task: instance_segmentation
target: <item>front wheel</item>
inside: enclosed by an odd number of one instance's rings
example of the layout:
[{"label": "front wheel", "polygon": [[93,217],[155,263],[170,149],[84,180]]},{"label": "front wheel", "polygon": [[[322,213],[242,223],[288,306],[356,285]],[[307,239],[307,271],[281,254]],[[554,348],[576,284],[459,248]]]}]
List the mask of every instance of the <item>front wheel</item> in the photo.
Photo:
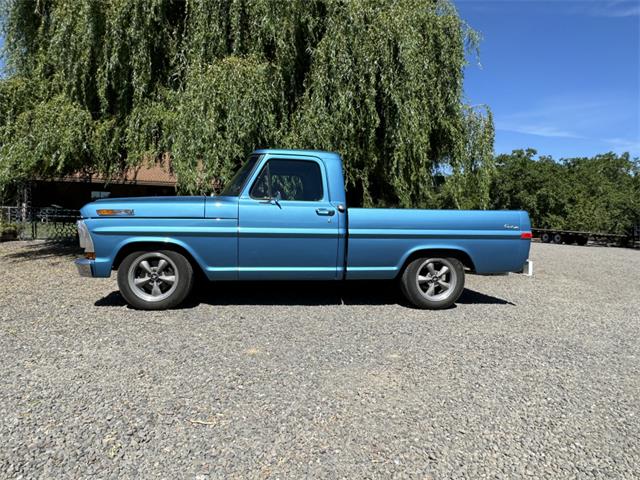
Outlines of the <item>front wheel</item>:
[{"label": "front wheel", "polygon": [[145,310],[159,310],[168,309],[176,306],[184,300],[190,292],[193,284],[193,268],[187,259],[179,253],[167,250],[158,251],[139,251],[129,254],[121,263],[118,270],[118,284],[122,295],[129,305],[135,308]]},{"label": "front wheel", "polygon": [[418,308],[431,309],[443,309],[452,305],[459,298],[464,288],[465,276],[463,264],[458,259],[447,257],[423,257],[413,260],[405,269],[400,280],[402,291],[408,301]]}]

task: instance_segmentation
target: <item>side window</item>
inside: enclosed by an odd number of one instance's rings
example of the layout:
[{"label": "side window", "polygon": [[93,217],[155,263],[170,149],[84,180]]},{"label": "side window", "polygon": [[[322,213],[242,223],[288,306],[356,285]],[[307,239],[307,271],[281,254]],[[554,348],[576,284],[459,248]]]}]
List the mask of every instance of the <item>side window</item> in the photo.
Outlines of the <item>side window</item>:
[{"label": "side window", "polygon": [[314,161],[292,160],[283,160],[276,159],[268,161],[256,179],[249,194],[252,198],[259,199],[274,198],[279,191],[282,200],[313,201],[320,201],[323,197],[322,177],[319,165]]}]

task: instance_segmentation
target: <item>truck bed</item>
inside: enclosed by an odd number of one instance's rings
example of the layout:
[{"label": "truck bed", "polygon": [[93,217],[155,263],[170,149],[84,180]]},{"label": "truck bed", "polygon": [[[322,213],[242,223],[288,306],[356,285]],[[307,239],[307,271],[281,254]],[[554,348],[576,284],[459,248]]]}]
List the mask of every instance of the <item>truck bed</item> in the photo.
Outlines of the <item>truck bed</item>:
[{"label": "truck bed", "polygon": [[392,278],[396,276],[409,256],[424,249],[458,250],[468,257],[467,267],[478,273],[487,273],[519,271],[528,258],[530,242],[521,240],[521,232],[531,230],[527,212],[515,211],[412,210],[408,209],[356,209],[348,209],[348,224],[347,279]]}]

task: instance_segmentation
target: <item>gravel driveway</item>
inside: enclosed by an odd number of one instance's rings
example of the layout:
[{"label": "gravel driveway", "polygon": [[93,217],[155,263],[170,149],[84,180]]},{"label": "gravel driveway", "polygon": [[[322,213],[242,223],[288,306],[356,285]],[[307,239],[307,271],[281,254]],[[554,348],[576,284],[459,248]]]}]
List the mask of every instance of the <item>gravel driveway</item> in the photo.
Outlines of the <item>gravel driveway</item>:
[{"label": "gravel driveway", "polygon": [[640,252],[626,249],[533,244],[536,276],[469,276],[465,293],[455,308],[434,313],[405,307],[392,284],[214,284],[203,287],[184,309],[162,312],[140,312],[127,308],[118,294],[115,279],[80,279],[71,261],[76,252],[36,243],[0,243],[0,365],[0,476],[62,478],[302,478],[522,478],[637,478],[640,467]]}]

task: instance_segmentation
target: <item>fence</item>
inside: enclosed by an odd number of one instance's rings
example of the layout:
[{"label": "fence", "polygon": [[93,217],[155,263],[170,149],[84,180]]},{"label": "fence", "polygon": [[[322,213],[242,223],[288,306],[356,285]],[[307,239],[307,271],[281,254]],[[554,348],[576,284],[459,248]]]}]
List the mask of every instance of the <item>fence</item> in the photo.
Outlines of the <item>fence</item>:
[{"label": "fence", "polygon": [[0,222],[4,239],[12,237],[24,240],[41,239],[56,241],[63,241],[72,240],[77,237],[76,222],[80,216],[79,211],[52,207],[34,208],[7,206],[0,206]]}]

